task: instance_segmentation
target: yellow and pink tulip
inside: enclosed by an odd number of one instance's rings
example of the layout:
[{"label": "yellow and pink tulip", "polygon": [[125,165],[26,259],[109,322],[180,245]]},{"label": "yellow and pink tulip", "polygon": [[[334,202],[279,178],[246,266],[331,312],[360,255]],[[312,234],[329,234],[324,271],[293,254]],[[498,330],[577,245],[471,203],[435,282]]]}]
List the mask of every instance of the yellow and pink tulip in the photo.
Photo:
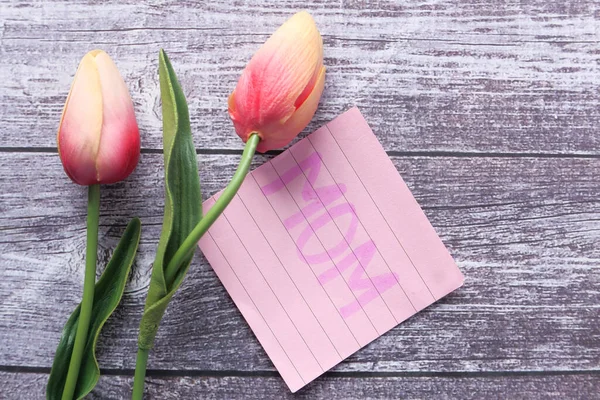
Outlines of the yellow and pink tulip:
[{"label": "yellow and pink tulip", "polygon": [[115,183],[126,178],[136,167],[140,152],[140,138],[131,98],[124,81],[112,59],[102,50],[93,50],[86,54],[81,61],[65,104],[57,136],[59,154],[66,173],[75,183],[86,185]]},{"label": "yellow and pink tulip", "polygon": [[325,71],[323,64],[323,46],[321,36],[312,17],[308,12],[303,11],[294,15],[277,30],[254,55],[244,70],[233,93],[229,96],[228,105],[229,114],[234,124],[236,132],[245,143],[254,132],[261,138],[256,151],[263,152],[285,146],[297,136],[311,120],[317,108],[324,87]]},{"label": "yellow and pink tulip", "polygon": [[97,383],[100,372],[95,354],[96,343],[101,327],[120,301],[138,247],[141,231],[141,221],[136,217],[130,222],[99,282],[96,286],[96,276],[100,199],[100,184],[117,182],[126,178],[136,167],[140,153],[140,136],[129,92],[117,68],[109,56],[101,50],[93,50],[83,57],[76,73],[62,113],[57,136],[59,155],[66,173],[77,184],[88,186],[88,205],[85,266],[82,300],[65,325],[55,355],[46,390],[46,398],[50,400],[84,398]]}]

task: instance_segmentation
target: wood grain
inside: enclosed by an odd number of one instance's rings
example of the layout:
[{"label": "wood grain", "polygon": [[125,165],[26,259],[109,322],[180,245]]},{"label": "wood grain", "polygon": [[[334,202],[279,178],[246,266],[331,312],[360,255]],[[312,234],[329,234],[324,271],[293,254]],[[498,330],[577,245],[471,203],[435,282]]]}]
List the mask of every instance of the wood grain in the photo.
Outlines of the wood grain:
[{"label": "wood grain", "polygon": [[[214,376],[196,377],[152,377],[147,379],[145,399],[186,399],[197,398],[217,400],[244,399],[312,399],[319,398],[351,400],[382,399],[475,400],[490,398],[508,398],[516,400],[587,399],[594,399],[600,390],[600,380],[596,374],[584,374],[555,376],[461,377],[370,377],[368,374],[359,378],[342,377],[330,373],[296,394],[290,394],[280,379],[275,377]],[[2,381],[6,400],[17,400],[23,398],[10,394],[18,393],[32,399],[43,398],[47,374],[20,374],[0,372],[0,381]],[[132,381],[130,376],[103,376],[95,390],[89,395],[87,399],[123,399],[130,397]]]},{"label": "wood grain", "polygon": [[[600,260],[600,204],[597,185],[598,159],[574,158],[532,158],[392,157],[396,165],[467,277],[465,287],[404,323],[336,367],[335,371],[429,371],[594,370],[600,368],[599,279],[597,270]],[[80,298],[85,244],[85,198],[83,188],[73,185],[64,175],[57,154],[15,153],[1,157],[0,175],[6,177],[0,184],[2,240],[0,244],[0,303],[0,338],[0,365],[49,367],[63,323]],[[198,256],[167,314],[150,361],[150,369],[273,371],[272,365],[203,257]],[[162,218],[162,154],[144,154],[137,170],[126,182],[103,188],[101,224],[101,260],[106,261],[129,217],[136,215],[142,218],[143,230],[139,255],[121,307],[109,322],[100,341],[100,363],[105,369],[133,368],[137,332]],[[218,190],[234,171],[238,155],[202,155],[200,167],[205,198]],[[263,163],[267,157],[256,157],[255,164]]]},{"label": "wood grain", "polygon": [[[600,118],[598,0],[554,1],[522,0],[518,2],[435,0],[382,1],[198,1],[0,0],[0,277],[0,399],[42,398],[55,347],[67,316],[80,298],[85,248],[85,190],[70,183],[62,171],[55,149],[55,135],[62,107],[79,60],[89,50],[100,47],[113,56],[131,91],[144,147],[140,166],[126,182],[103,188],[100,260],[105,263],[130,217],[142,217],[143,235],[139,254],[122,305],[106,325],[99,343],[99,358],[105,374],[90,399],[128,398],[135,355],[136,336],[163,214],[160,100],[157,71],[157,51],[163,47],[170,55],[189,101],[194,141],[200,154],[200,171],[205,198],[223,187],[233,172],[242,147],[226,114],[226,99],[251,55],[280,23],[300,8],[312,12],[323,35],[327,70],[326,89],[308,133],[353,105],[358,105],[467,278],[465,286],[377,340],[292,397],[204,258],[198,254],[182,287],[169,308],[150,359],[147,398],[455,399],[594,399],[600,391],[600,186]],[[271,156],[256,157],[257,166]]]},{"label": "wood grain", "polygon": [[354,105],[358,105],[389,151],[420,152],[539,154],[600,154],[599,116],[600,100],[597,78],[600,74],[597,1],[545,2],[531,0],[513,3],[490,1],[466,2],[448,0],[396,2],[347,1],[331,4],[323,1],[237,2],[233,8],[227,1],[140,2],[135,0],[117,2],[69,0],[41,2],[2,0],[0,87],[0,146],[12,148],[29,147],[54,147],[60,113],[79,60],[88,51],[99,46],[113,56],[131,89],[145,148],[161,149],[161,129],[157,61],[158,49],[165,48],[170,55],[189,101],[194,141],[199,149],[241,149],[226,113],[226,100],[247,61],[269,34],[293,12],[305,8],[312,11],[324,38],[327,78],[326,89],[316,116],[307,133]]}]

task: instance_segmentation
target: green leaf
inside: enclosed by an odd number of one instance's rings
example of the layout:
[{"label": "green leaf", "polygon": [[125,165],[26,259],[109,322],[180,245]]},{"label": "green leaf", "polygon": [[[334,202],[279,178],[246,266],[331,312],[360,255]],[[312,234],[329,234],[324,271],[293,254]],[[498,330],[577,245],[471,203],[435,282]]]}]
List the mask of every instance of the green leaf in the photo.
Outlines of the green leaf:
[{"label": "green leaf", "polygon": [[165,207],[162,230],[152,272],[150,285],[141,322],[138,343],[139,348],[144,349],[152,348],[158,327],[170,300],[182,282],[193,257],[193,252],[180,267],[172,282],[165,282],[165,269],[177,250],[202,217],[201,196],[196,154],[191,133],[187,103],[172,66],[165,52],[161,49],[159,57],[159,69],[163,119],[163,138],[165,173]]},{"label": "green leaf", "polygon": [[[138,248],[141,230],[141,221],[135,217],[128,225],[104,272],[95,285],[92,317],[89,328],[87,341],[75,392],[74,398],[81,399],[91,391],[97,383],[100,375],[99,367],[95,353],[97,340],[102,327],[119,303],[123,294],[126,282]],[[48,400],[61,399],[71,357],[79,319],[80,305],[78,305],[66,323],[57,349],[47,385],[46,396]]]}]

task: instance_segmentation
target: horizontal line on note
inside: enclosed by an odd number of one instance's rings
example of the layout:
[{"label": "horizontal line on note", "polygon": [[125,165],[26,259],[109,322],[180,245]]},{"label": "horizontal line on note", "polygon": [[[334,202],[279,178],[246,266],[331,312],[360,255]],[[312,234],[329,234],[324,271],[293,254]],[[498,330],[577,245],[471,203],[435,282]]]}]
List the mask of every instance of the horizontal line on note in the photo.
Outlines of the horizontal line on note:
[{"label": "horizontal line on note", "polygon": [[[395,157],[432,157],[481,158],[571,158],[600,159],[600,154],[586,153],[539,153],[517,152],[488,152],[466,151],[447,151],[443,150],[423,151],[399,151],[391,150],[386,152],[388,156]],[[57,147],[0,147],[0,153],[57,153]],[[196,154],[215,155],[242,155],[243,149],[196,149]],[[163,154],[163,149],[141,148],[141,154]],[[273,150],[262,154],[275,156],[282,153],[284,150]]]},{"label": "horizontal line on note", "polygon": [[[341,371],[327,371],[323,376],[327,377],[344,378],[455,378],[515,377],[544,376],[589,375],[600,375],[600,368],[591,370],[542,370],[520,371],[403,371],[393,372]],[[278,377],[281,375],[276,371],[259,370],[255,371],[221,370],[179,370],[157,369],[148,369],[146,376],[151,377],[266,377]],[[27,373],[50,374],[50,367],[42,367],[12,366],[0,366],[0,372],[15,373]],[[101,375],[110,376],[134,376],[134,369],[101,369]]]}]

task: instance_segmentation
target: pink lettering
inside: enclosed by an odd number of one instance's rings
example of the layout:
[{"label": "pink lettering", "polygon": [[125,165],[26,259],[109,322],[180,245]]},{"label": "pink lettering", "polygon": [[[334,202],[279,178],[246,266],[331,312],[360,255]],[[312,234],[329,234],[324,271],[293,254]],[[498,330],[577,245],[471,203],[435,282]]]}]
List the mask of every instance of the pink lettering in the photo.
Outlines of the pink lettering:
[{"label": "pink lettering", "polygon": [[[289,231],[305,221],[308,223],[296,239],[299,257],[310,265],[315,265],[331,261],[336,265],[318,275],[318,279],[321,285],[325,285],[356,263],[354,270],[350,274],[348,285],[354,293],[361,292],[357,299],[338,309],[345,319],[357,312],[384,292],[398,283],[398,275],[391,272],[369,278],[365,270],[374,257],[376,250],[375,243],[371,239],[360,245],[340,260],[334,261],[348,249],[356,234],[359,221],[352,204],[345,202],[334,206],[328,207],[346,193],[347,188],[344,184],[330,185],[318,188],[314,187],[321,170],[322,162],[320,155],[314,152],[305,159],[282,174],[280,178],[260,188],[266,197],[286,188],[288,184],[301,175],[306,176],[301,192],[302,200],[311,202],[284,220],[284,225]],[[304,252],[305,247],[316,232],[330,223],[341,218],[346,215],[350,215],[350,220],[348,228],[339,242],[331,248],[320,253],[308,254]],[[307,219],[321,211],[325,211],[320,215],[311,222]]]},{"label": "pink lettering", "polygon": [[318,153],[314,152],[304,160],[281,175],[280,179],[278,179],[262,187],[262,191],[265,196],[275,193],[283,188],[297,177],[308,171],[307,181],[303,187],[302,194],[304,199],[307,200],[314,198],[312,197],[314,192],[312,188],[319,174],[322,163],[321,159]]},{"label": "pink lettering", "polygon": [[[319,264],[333,259],[342,254],[348,248],[356,233],[358,225],[358,218],[355,213],[353,207],[348,203],[343,203],[333,207],[305,227],[298,238],[297,243],[299,251],[309,264]],[[350,224],[348,230],[342,239],[334,247],[323,252],[313,255],[305,254],[303,250],[309,240],[317,231],[325,226],[335,218],[338,218],[348,213],[351,217]]]}]

